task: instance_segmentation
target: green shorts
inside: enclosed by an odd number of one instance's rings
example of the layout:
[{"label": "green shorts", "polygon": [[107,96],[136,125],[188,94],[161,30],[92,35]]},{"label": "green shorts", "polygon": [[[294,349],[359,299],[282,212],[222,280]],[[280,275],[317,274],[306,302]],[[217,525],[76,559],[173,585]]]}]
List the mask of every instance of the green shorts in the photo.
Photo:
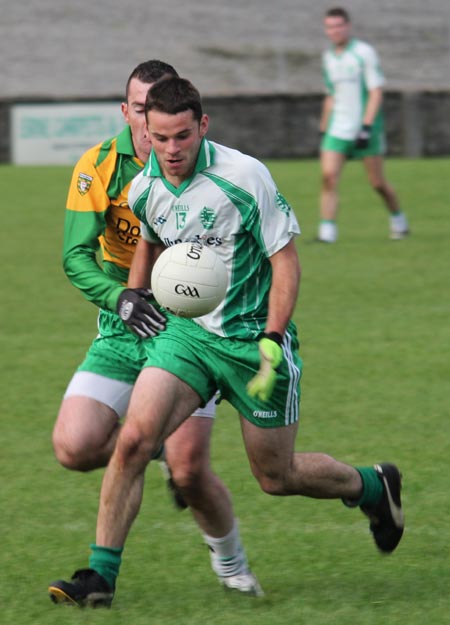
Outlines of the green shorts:
[{"label": "green shorts", "polygon": [[113,379],[128,383],[133,385],[146,360],[146,355],[143,345],[144,341],[129,331],[117,314],[101,309],[99,314],[98,323],[99,332],[88,351],[83,362],[79,367],[77,371],[86,371],[98,374]]},{"label": "green shorts", "polygon": [[[131,333],[116,314],[105,310],[100,310],[99,319],[99,333],[89,349],[83,362],[79,367],[69,383],[64,398],[79,395],[91,398],[105,404],[114,410],[120,419],[126,414],[134,383],[145,363],[147,358],[144,346],[145,341]],[[214,418],[216,411],[216,398],[212,392],[204,406],[194,412],[192,416]]]},{"label": "green shorts", "polygon": [[329,151],[338,152],[344,154],[349,158],[359,159],[371,156],[382,156],[385,152],[385,140],[383,131],[381,130],[374,129],[371,134],[371,135],[368,147],[364,149],[356,149],[354,140],[346,140],[335,137],[325,133],[320,146],[321,151]]},{"label": "green shorts", "polygon": [[166,330],[153,339],[144,342],[144,347],[147,353],[147,360],[144,366],[154,366],[168,371],[184,381],[199,394],[203,402],[207,402],[217,388],[222,398],[229,401],[247,420],[260,427],[269,428],[286,426],[299,421],[300,390],[300,382],[302,362],[298,354],[298,342],[294,325],[290,324],[283,343],[284,358],[277,372],[277,380],[274,391],[269,401],[265,402],[249,397],[246,391],[246,385],[259,370],[260,360],[257,341],[228,338],[218,336],[205,330],[192,320],[179,318],[169,314]]}]

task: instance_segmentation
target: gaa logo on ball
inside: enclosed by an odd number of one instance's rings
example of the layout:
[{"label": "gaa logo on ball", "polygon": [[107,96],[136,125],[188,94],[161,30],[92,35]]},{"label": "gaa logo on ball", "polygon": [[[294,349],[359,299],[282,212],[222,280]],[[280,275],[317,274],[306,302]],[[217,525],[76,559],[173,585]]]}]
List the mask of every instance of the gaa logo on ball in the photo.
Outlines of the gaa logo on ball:
[{"label": "gaa logo on ball", "polygon": [[151,278],[151,288],[158,303],[169,311],[179,316],[193,318],[207,314],[215,309],[224,299],[228,284],[228,277],[226,267],[223,261],[212,249],[203,246],[197,242],[187,242],[174,245],[164,250],[157,260],[153,268]]},{"label": "gaa logo on ball", "polygon": [[182,295],[190,297],[194,297],[199,298],[200,296],[198,290],[194,287],[189,286],[181,284],[177,284],[174,289],[176,294],[178,295]]}]

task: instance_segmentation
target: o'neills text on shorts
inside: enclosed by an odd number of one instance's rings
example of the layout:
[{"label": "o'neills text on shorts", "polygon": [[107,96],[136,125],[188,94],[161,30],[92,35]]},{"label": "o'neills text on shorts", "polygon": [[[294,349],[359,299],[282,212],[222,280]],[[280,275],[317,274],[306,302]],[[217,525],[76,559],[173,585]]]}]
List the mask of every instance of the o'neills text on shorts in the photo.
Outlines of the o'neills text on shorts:
[{"label": "o'neills text on shorts", "polygon": [[252,415],[256,418],[263,419],[276,419],[278,416],[276,409],[275,411],[254,411]]}]

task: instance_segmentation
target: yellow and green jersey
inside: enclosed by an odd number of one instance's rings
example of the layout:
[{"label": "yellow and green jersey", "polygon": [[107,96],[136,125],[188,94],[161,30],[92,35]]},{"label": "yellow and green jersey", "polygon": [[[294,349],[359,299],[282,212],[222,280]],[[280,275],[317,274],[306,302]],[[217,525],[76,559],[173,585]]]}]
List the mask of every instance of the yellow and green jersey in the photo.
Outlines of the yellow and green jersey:
[{"label": "yellow and green jersey", "polygon": [[115,311],[117,300],[126,283],[134,251],[140,235],[140,223],[128,206],[128,191],[132,180],[142,169],[144,164],[135,156],[130,129],[128,125],[119,135],[89,149],[80,159],[74,169],[68,195],[64,231],[63,262],[65,272],[72,284],[81,291],[87,299],[100,307]]}]

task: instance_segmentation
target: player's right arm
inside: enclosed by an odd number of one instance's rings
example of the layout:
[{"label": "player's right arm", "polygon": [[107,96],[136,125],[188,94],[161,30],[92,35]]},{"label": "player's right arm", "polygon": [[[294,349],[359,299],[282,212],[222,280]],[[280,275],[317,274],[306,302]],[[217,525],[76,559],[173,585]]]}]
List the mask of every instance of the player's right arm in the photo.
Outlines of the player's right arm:
[{"label": "player's right arm", "polygon": [[333,99],[334,87],[330,75],[327,69],[327,53],[322,54],[322,75],[325,88],[325,95],[323,99],[321,113],[319,131],[324,134],[327,130],[334,104],[334,97]]},{"label": "player's right arm", "polygon": [[326,94],[323,100],[320,120],[320,124],[319,129],[322,134],[326,132],[333,107],[333,95]]},{"label": "player's right arm", "polygon": [[151,270],[159,255],[166,248],[162,245],[157,245],[148,241],[141,237],[136,247],[132,263],[129,274],[128,283],[128,287],[133,288],[149,288],[150,284]]},{"label": "player's right arm", "polygon": [[[151,302],[153,293],[149,290],[151,271],[154,263],[160,252],[164,249],[164,245],[156,245],[149,240],[151,237],[147,223],[141,223],[141,232],[142,236],[136,247],[128,276],[127,288],[120,294],[118,304],[118,313],[122,320],[137,334],[142,338],[152,338],[165,329],[166,318]],[[133,181],[129,191],[128,198],[130,208],[141,213],[140,219],[144,218],[148,183],[142,181],[142,176],[138,175]],[[135,203],[139,204],[139,191],[136,196],[136,187],[140,187],[139,182],[146,191],[140,198],[140,209],[136,209]]]},{"label": "player's right arm", "polygon": [[98,306],[114,311],[116,308],[118,297],[125,287],[104,273],[98,262],[97,257],[100,247],[99,240],[105,229],[105,214],[111,204],[105,188],[105,183],[101,178],[95,166],[95,160],[96,152],[94,148],[85,153],[74,169],[69,189],[65,219],[63,253],[63,265],[65,273],[73,285],[81,291],[84,297]]},{"label": "player's right arm", "polygon": [[141,237],[136,248],[133,258],[128,278],[128,287],[135,288],[149,287],[152,268],[158,257],[165,247],[147,221],[147,205],[151,183],[143,171],[133,179],[128,195],[128,199],[130,208],[140,221],[140,225]]}]

